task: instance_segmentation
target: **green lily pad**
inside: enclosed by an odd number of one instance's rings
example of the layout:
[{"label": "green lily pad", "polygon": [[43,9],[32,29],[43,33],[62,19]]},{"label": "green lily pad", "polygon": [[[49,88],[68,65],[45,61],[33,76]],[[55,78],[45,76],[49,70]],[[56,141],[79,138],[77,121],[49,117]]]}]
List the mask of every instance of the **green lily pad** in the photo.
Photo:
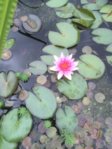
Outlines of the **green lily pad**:
[{"label": "green lily pad", "polygon": [[45,63],[41,61],[34,61],[30,63],[29,66],[29,70],[32,74],[37,75],[41,75],[46,73],[47,69],[47,67]]},{"label": "green lily pad", "polygon": [[75,8],[74,15],[76,18],[72,19],[72,21],[81,25],[88,28],[89,27],[92,25],[95,19],[94,15],[93,15],[92,11],[89,10],[84,8],[77,8],[76,10]]},{"label": "green lily pad", "polygon": [[6,98],[13,94],[16,90],[18,86],[18,80],[15,73],[11,71],[7,72],[9,73],[1,72],[0,75],[0,96]]},{"label": "green lily pad", "polygon": [[68,1],[69,0],[60,0],[62,1],[58,0],[48,0],[48,2],[46,2],[46,4],[48,7],[55,8],[61,7],[65,5]]},{"label": "green lily pad", "polygon": [[103,19],[107,22],[112,22],[112,5],[110,4],[106,4],[108,5],[103,6],[100,11],[101,14],[102,12],[102,15]]},{"label": "green lily pad", "polygon": [[54,57],[51,55],[43,55],[40,57],[43,62],[47,65],[53,65],[54,63]]},{"label": "green lily pad", "polygon": [[92,26],[90,27],[93,29],[98,28],[103,22],[103,20],[101,14],[97,11],[93,11],[93,13],[95,17],[95,21],[94,21]]},{"label": "green lily pad", "polygon": [[99,10],[99,9],[96,3],[90,3],[86,4],[82,7],[89,10]]},{"label": "green lily pad", "polygon": [[8,146],[8,149],[17,149],[17,144],[12,142],[7,142],[1,135],[0,138],[0,149],[7,149]]},{"label": "green lily pad", "polygon": [[50,31],[48,35],[49,41],[54,45],[63,47],[68,48],[69,48],[75,45],[79,42],[80,35],[79,30],[72,25],[72,24],[64,22],[59,22],[61,23],[57,23],[56,25],[59,30],[59,34],[58,32]]},{"label": "green lily pad", "polygon": [[88,0],[81,0],[81,4],[87,4],[88,2]]},{"label": "green lily pad", "polygon": [[10,39],[6,41],[8,42],[5,43],[4,51],[5,50],[7,49],[8,51],[11,47],[12,49],[12,47],[15,43],[15,40],[14,39]]},{"label": "green lily pad", "polygon": [[112,55],[108,56],[106,56],[106,57],[108,64],[112,65]]},{"label": "green lily pad", "polygon": [[112,43],[112,30],[105,28],[98,28],[92,31],[93,38],[92,38],[94,42],[99,43],[97,44],[102,44],[107,45]]},{"label": "green lily pad", "polygon": [[82,98],[86,93],[87,91],[87,83],[80,74],[76,73],[74,73],[73,77],[72,75],[72,80],[60,79],[62,80],[57,81],[57,86],[59,91],[70,99],[74,99],[73,100]]},{"label": "green lily pad", "polygon": [[108,0],[96,0],[96,5],[100,8],[101,8],[108,3]]},{"label": "green lily pad", "polygon": [[46,119],[52,117],[55,111],[57,106],[56,101],[56,99],[52,91],[49,89],[45,87],[41,86],[37,86],[33,88],[33,92],[29,92],[29,95],[26,101],[26,105],[30,112],[35,116],[42,119]]},{"label": "green lily pad", "polygon": [[67,106],[65,106],[64,109],[60,108],[57,110],[56,115],[56,124],[58,128],[62,131],[64,129],[69,132],[74,132],[74,130],[78,124],[78,120],[74,112],[71,107]]},{"label": "green lily pad", "polygon": [[56,15],[61,18],[69,18],[73,16],[74,9],[74,5],[72,3],[68,3],[66,6],[56,9]]},{"label": "green lily pad", "polygon": [[108,46],[106,49],[106,51],[110,52],[111,54],[112,52],[112,43],[109,45]]},{"label": "green lily pad", "polygon": [[32,126],[32,120],[31,116],[29,112],[26,108],[22,107],[20,108],[14,109],[7,113],[7,114],[3,116],[1,123],[1,133],[2,135],[5,139],[6,140],[10,142],[18,142],[20,141],[29,134],[30,131]]},{"label": "green lily pad", "polygon": [[68,54],[69,56],[69,54],[68,50],[63,48],[57,47],[53,45],[49,45],[45,46],[42,50],[44,52],[48,54],[59,56],[62,54],[60,53],[62,53],[67,56]]},{"label": "green lily pad", "polygon": [[98,57],[94,55],[90,54],[83,54],[85,55],[81,55],[79,59],[80,59],[79,62],[79,70],[78,70],[81,75],[88,79],[95,79],[99,78],[104,74],[105,70],[105,66],[102,60]]}]

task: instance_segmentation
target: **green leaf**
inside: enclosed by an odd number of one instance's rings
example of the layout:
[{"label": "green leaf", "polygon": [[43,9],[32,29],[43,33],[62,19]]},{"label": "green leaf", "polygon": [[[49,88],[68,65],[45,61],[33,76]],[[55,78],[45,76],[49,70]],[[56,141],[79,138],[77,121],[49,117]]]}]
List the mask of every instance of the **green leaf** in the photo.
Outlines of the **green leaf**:
[{"label": "green leaf", "polygon": [[88,2],[88,0],[81,0],[81,4],[87,4]]},{"label": "green leaf", "polygon": [[45,73],[46,73],[47,69],[47,67],[45,63],[41,61],[34,61],[30,63],[29,66],[29,70],[32,74],[37,75],[41,75]]},{"label": "green leaf", "polygon": [[94,42],[99,43],[97,44],[102,44],[107,45],[112,43],[112,30],[105,28],[99,28],[92,31],[93,38],[92,38]]},{"label": "green leaf", "polygon": [[56,124],[57,126],[60,130],[61,131],[64,129],[70,133],[70,132],[74,132],[75,129],[78,124],[78,120],[74,112],[71,107],[67,106],[65,106],[64,109],[60,108],[57,110],[56,115]]},{"label": "green leaf", "polygon": [[49,89],[45,87],[41,86],[37,86],[33,88],[33,92],[29,92],[29,96],[26,101],[26,105],[30,112],[35,116],[42,119],[46,119],[52,117],[55,111],[57,106],[56,101],[56,99],[52,91]]},{"label": "green leaf", "polygon": [[1,97],[5,97],[5,98],[10,96],[11,95],[16,91],[18,84],[18,80],[14,72],[10,71],[8,73],[2,72],[0,74],[0,95]]},{"label": "green leaf", "polygon": [[68,55],[69,55],[68,49],[66,49],[54,46],[55,45],[49,45],[45,46],[42,50],[44,52],[48,54],[59,56],[62,54],[60,53],[62,53],[67,56]]},{"label": "green leaf", "polygon": [[104,20],[108,22],[112,22],[112,5],[110,4],[106,4],[108,5],[103,6],[100,11],[101,14],[102,12],[102,16]]},{"label": "green leaf", "polygon": [[108,56],[106,56],[106,57],[108,64],[112,65],[112,55]]},{"label": "green leaf", "polygon": [[1,19],[0,26],[0,57],[5,47],[5,42],[6,44],[8,34],[10,30],[10,27],[12,23],[15,10],[17,4],[17,0],[12,0],[14,1],[10,0],[0,0],[0,21]]},{"label": "green leaf", "polygon": [[103,20],[100,13],[96,11],[93,11],[93,13],[95,17],[95,21],[94,21],[92,26],[90,27],[93,29],[98,28],[103,22]]},{"label": "green leaf", "polygon": [[108,0],[96,0],[96,5],[100,8],[102,8],[104,5],[108,3]]},{"label": "green leaf", "polygon": [[72,24],[64,22],[59,22],[61,23],[57,23],[56,25],[59,31],[59,32],[50,31],[48,34],[49,41],[54,45],[63,47],[68,48],[72,47],[78,43],[79,41],[80,35],[79,30],[72,25]]},{"label": "green leaf", "polygon": [[30,131],[32,126],[32,120],[31,116],[29,112],[26,108],[22,107],[20,108],[14,109],[9,112],[5,115],[3,116],[1,124],[1,130],[0,128],[2,136],[8,141],[11,142],[18,142],[20,141],[29,134]]},{"label": "green leaf", "polygon": [[59,91],[70,99],[74,99],[73,100],[82,98],[86,93],[87,91],[87,84],[85,80],[84,80],[82,76],[77,73],[74,73],[73,77],[72,75],[72,80],[70,80],[62,79],[57,82],[57,86]]},{"label": "green leaf", "polygon": [[4,51],[5,50],[7,49],[7,50],[11,49],[14,44],[15,44],[15,40],[14,39],[10,39],[6,41],[8,42],[5,43]]},{"label": "green leaf", "polygon": [[80,59],[79,64],[79,73],[87,79],[95,79],[99,78],[104,74],[105,70],[105,66],[102,60],[96,56],[91,54],[83,54],[85,55],[81,55],[79,59]]},{"label": "green leaf", "polygon": [[17,149],[17,144],[15,143],[6,141],[1,135],[0,138],[0,149],[7,149],[8,146],[8,149]]},{"label": "green leaf", "polygon": [[46,2],[46,4],[48,7],[55,8],[61,7],[65,5],[68,1],[69,0],[60,0],[62,1],[58,0],[48,0],[48,2]]},{"label": "green leaf", "polygon": [[112,42],[106,49],[106,51],[112,53]]},{"label": "green leaf", "polygon": [[86,4],[82,7],[89,10],[99,10],[99,9],[96,3],[90,3]]},{"label": "green leaf", "polygon": [[77,18],[72,19],[72,21],[81,25],[88,28],[89,27],[92,25],[95,19],[94,15],[93,15],[92,11],[88,10],[89,9],[80,8],[79,9],[75,9],[74,14],[74,16]]},{"label": "green leaf", "polygon": [[40,57],[43,62],[47,65],[53,65],[54,63],[54,57],[51,55],[43,55]]},{"label": "green leaf", "polygon": [[71,3],[69,3],[63,7],[56,9],[56,15],[61,18],[69,18],[73,16],[74,9],[74,5]]}]

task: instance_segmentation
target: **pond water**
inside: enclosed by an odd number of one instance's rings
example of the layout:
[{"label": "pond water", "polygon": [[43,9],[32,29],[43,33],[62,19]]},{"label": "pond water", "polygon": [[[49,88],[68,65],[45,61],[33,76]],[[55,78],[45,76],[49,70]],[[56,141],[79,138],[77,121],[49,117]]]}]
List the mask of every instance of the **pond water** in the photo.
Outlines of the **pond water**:
[{"label": "pond water", "polygon": [[[52,117],[46,118],[37,118],[36,114],[31,114],[33,121],[32,129],[28,135],[18,143],[20,144],[15,149],[39,149],[43,148],[48,149],[67,149],[71,148],[76,149],[112,149],[112,96],[112,57],[108,63],[107,56],[112,56],[112,53],[106,51],[108,44],[99,44],[93,41],[92,29],[79,28],[80,34],[80,40],[77,45],[69,49],[69,54],[73,54],[73,58],[79,60],[81,55],[86,54],[96,55],[102,61],[105,66],[105,71],[101,77],[91,79],[86,77],[85,76],[86,72],[81,74],[84,78],[87,83],[88,88],[84,96],[77,100],[69,100],[68,97],[73,95],[70,95],[71,90],[67,91],[66,86],[64,91],[59,92],[59,89],[56,84],[56,74],[49,70],[49,66],[47,64],[47,71],[44,73],[36,74],[36,75],[32,73],[28,81],[27,82],[19,81],[19,86],[18,92],[14,93],[10,96],[4,99],[5,103],[5,107],[2,109],[0,109],[0,117],[11,111],[12,109],[22,107],[26,107],[25,98],[20,99],[20,94],[21,90],[31,91],[33,87],[37,85],[41,85],[50,89],[55,95],[57,102],[57,107],[54,112]],[[0,72],[7,72],[11,71],[18,72],[22,72],[27,71],[29,74],[29,64],[34,61],[41,61],[41,56],[46,55],[42,50],[43,48],[51,43],[48,39],[48,32],[52,30],[57,32],[56,23],[61,22],[67,21],[67,19],[64,19],[57,16],[54,9],[46,6],[46,1],[38,0],[39,1],[33,0],[32,2],[29,0],[20,0],[15,14],[14,23],[12,27],[8,39],[12,38],[16,41],[14,45],[11,49],[12,57],[8,60],[0,60]],[[69,145],[64,142],[64,139],[60,140],[61,133],[56,121],[56,111],[60,108],[64,109],[66,105],[72,108],[76,117],[74,125],[77,125],[73,133],[74,137],[70,137],[67,133],[66,141],[71,142],[75,141]],[[28,14],[33,14],[38,16],[42,22],[42,26],[38,32],[32,34],[26,33],[26,32],[22,25],[21,17],[30,15]],[[112,30],[112,22],[103,21],[99,28],[104,28]],[[64,124],[68,123],[71,129],[73,123],[69,117],[70,112],[65,119]],[[88,57],[84,63],[88,63],[87,59],[92,59],[89,60],[89,64],[93,63],[92,66],[98,68],[94,64],[100,64],[92,60],[95,60]],[[80,85],[81,81],[76,81],[77,88],[79,92],[83,90],[83,83],[81,87]],[[76,6],[81,6],[80,1],[74,0],[68,1],[72,3]],[[95,3],[95,0],[87,0],[91,3]],[[53,127],[55,130],[51,132],[47,129],[51,129]],[[50,124],[49,128],[45,127],[49,122]],[[112,5],[112,1],[110,0],[108,4]],[[35,108],[35,104],[33,104],[31,108]],[[62,84],[63,87],[61,89],[63,88],[66,84]],[[43,97],[48,95],[40,95]],[[42,107],[46,106],[46,102]],[[65,109],[65,111],[65,117],[67,114]],[[50,105],[51,110],[53,105]],[[112,9],[110,14],[112,16]],[[102,66],[100,71],[103,70]],[[27,103],[31,105],[31,102]],[[64,119],[62,116],[60,119]],[[49,138],[49,132],[51,136]],[[27,104],[27,109],[29,106]],[[44,65],[40,66],[40,68]],[[44,71],[43,69],[40,71]],[[65,83],[67,82],[65,79]],[[44,90],[42,93],[44,94]],[[69,92],[68,94],[65,92]],[[41,110],[44,111],[44,109]]]}]

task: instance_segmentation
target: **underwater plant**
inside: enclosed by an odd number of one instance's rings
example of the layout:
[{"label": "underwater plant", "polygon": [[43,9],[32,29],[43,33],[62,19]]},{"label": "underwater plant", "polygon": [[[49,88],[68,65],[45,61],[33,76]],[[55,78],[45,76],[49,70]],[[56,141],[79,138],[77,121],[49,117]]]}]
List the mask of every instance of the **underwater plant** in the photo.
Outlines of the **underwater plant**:
[{"label": "underwater plant", "polygon": [[18,0],[12,0],[14,1],[10,0],[0,0],[0,56],[2,55],[3,49],[4,49],[7,38],[10,28],[10,27],[12,23],[15,10],[15,9],[17,5]]}]

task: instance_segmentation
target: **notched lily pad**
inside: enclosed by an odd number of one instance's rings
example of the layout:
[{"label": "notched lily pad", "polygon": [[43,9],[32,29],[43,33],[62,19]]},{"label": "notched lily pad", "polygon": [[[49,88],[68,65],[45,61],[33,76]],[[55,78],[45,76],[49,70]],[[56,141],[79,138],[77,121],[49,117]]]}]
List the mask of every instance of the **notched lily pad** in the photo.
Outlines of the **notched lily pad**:
[{"label": "notched lily pad", "polygon": [[112,65],[112,55],[108,56],[106,56],[106,57],[108,64]]},{"label": "notched lily pad", "polygon": [[46,119],[50,117],[52,117],[52,115],[53,115],[55,111],[57,106],[56,101],[56,99],[52,91],[49,89],[45,87],[41,86],[37,86],[33,88],[33,92],[29,92],[29,95],[26,101],[26,105],[30,112],[35,116],[42,119]]},{"label": "notched lily pad", "polygon": [[79,62],[79,70],[78,70],[80,74],[84,76],[85,78],[90,79],[95,79],[99,78],[104,74],[105,70],[105,66],[102,60],[98,57],[94,55],[90,54],[86,54],[82,55],[78,58],[80,59]]},{"label": "notched lily pad", "polygon": [[62,1],[58,0],[48,0],[48,2],[46,2],[46,4],[48,7],[55,8],[61,7],[65,5],[68,1],[69,0],[60,0]]},{"label": "notched lily pad", "polygon": [[8,141],[11,142],[18,142],[20,141],[29,134],[30,131],[32,126],[32,120],[31,116],[29,112],[26,108],[22,107],[20,108],[14,109],[7,113],[7,114],[3,116],[1,123],[1,128],[0,128],[2,136]]},{"label": "notched lily pad", "polygon": [[82,98],[86,93],[87,91],[87,83],[83,78],[82,76],[77,73],[74,73],[73,77],[72,75],[72,80],[70,80],[62,79],[57,82],[57,86],[59,91],[70,99],[74,99],[73,100]]},{"label": "notched lily pad", "polygon": [[110,44],[106,49],[106,51],[112,53],[112,44]]},{"label": "notched lily pad", "polygon": [[16,90],[18,86],[18,80],[15,73],[11,71],[7,72],[9,73],[3,72],[1,72],[0,75],[0,96],[3,97],[7,98],[8,97],[13,94]]},{"label": "notched lily pad", "polygon": [[34,61],[29,64],[29,69],[28,69],[32,74],[37,75],[41,75],[45,73],[46,73],[47,69],[47,67],[45,63],[41,61]]},{"label": "notched lily pad", "polygon": [[97,44],[102,44],[107,45],[112,43],[112,30],[105,28],[98,28],[92,31],[93,38],[92,38],[94,42],[99,43]]}]

